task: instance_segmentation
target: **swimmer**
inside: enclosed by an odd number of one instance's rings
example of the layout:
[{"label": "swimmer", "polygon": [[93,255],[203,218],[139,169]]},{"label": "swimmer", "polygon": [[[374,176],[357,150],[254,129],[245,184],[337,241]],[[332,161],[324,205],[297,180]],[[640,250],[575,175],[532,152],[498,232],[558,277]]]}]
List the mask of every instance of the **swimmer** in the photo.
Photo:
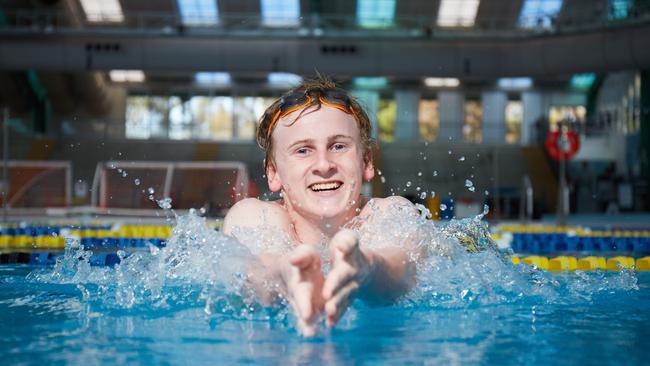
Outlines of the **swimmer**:
[{"label": "swimmer", "polygon": [[[332,327],[337,323],[355,298],[370,303],[390,303],[414,286],[416,272],[409,243],[385,243],[380,250],[372,250],[361,244],[358,233],[347,226],[356,217],[366,220],[390,206],[400,205],[417,215],[416,208],[403,197],[373,198],[371,206],[361,194],[362,181],[371,181],[375,175],[371,149],[371,126],[368,116],[356,100],[328,79],[319,78],[304,83],[286,93],[266,110],[261,119],[257,132],[257,142],[265,151],[266,157],[264,162],[269,190],[281,193],[281,199],[269,202],[251,198],[240,201],[231,208],[225,218],[223,232],[231,236],[237,230],[245,230],[267,225],[291,237],[292,247],[285,255],[272,252],[258,254],[264,268],[252,268],[249,278],[262,301],[270,301],[274,294],[265,284],[271,281],[277,283],[281,294],[289,301],[295,314],[299,330],[306,336],[314,336],[319,316],[324,313],[327,326]],[[326,243],[332,267],[326,277],[322,272],[321,243]]]}]

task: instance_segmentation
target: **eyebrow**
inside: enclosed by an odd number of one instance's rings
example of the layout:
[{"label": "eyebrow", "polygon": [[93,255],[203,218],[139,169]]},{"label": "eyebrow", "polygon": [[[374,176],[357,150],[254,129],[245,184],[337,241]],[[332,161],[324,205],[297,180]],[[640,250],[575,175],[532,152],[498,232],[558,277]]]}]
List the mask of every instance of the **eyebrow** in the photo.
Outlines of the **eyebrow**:
[{"label": "eyebrow", "polygon": [[[314,144],[315,139],[303,139],[294,142],[287,147],[287,150],[291,150],[293,148],[298,145],[302,145],[307,144],[309,145]],[[352,137],[347,135],[340,134],[336,135],[330,136],[327,139],[329,144],[331,142],[339,139],[343,139],[352,140]]]}]

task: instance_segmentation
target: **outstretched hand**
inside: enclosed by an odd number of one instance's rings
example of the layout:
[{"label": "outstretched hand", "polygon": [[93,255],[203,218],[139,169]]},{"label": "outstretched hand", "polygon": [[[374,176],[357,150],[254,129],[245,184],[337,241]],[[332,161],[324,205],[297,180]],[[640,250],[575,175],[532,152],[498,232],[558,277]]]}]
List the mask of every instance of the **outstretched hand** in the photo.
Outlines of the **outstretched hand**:
[{"label": "outstretched hand", "polygon": [[329,248],[332,260],[332,268],[326,279],[322,290],[322,294],[324,302],[324,309],[327,316],[327,326],[332,326],[338,322],[349,306],[358,290],[365,284],[372,272],[372,268],[371,257],[360,249],[358,236],[353,230],[341,230],[331,239]]},{"label": "outstretched hand", "polygon": [[284,279],[286,286],[288,299],[294,310],[297,320],[297,324],[300,332],[305,336],[312,336],[316,333],[315,322],[323,307],[322,291],[324,279],[321,269],[321,261],[319,253],[314,247],[304,244],[295,248],[287,257],[289,264],[284,274]]}]

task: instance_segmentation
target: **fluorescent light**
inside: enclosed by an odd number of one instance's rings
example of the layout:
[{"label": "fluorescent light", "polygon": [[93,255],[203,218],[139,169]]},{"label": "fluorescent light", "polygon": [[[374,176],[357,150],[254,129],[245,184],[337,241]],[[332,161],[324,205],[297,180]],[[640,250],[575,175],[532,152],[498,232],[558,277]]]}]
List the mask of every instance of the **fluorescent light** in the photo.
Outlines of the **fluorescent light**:
[{"label": "fluorescent light", "polygon": [[479,2],[479,0],[442,0],[439,7],[437,22],[438,26],[445,27],[470,27],[474,25],[477,13]]},{"label": "fluorescent light", "polygon": [[570,82],[570,86],[575,89],[579,89],[584,90],[589,89],[593,84],[597,76],[593,73],[586,73],[584,74],[576,74],[572,76]]},{"label": "fluorescent light", "polygon": [[81,0],[81,5],[83,10],[86,15],[86,19],[90,22],[120,22],[124,21],[124,17],[121,6],[118,0]]},{"label": "fluorescent light", "polygon": [[382,28],[394,26],[396,2],[395,0],[357,0],[357,24],[362,27],[369,28]]},{"label": "fluorescent light", "polygon": [[429,87],[457,87],[461,84],[460,83],[459,79],[455,78],[444,78],[428,77],[424,79],[424,81],[425,85]]},{"label": "fluorescent light", "polygon": [[178,6],[182,21],[183,24],[192,26],[203,25],[216,25],[218,22],[218,17],[219,15],[216,0],[178,0]]},{"label": "fluorescent light", "polygon": [[299,0],[261,0],[261,7],[262,21],[263,25],[273,27],[294,27],[300,25],[300,7]]},{"label": "fluorescent light", "polygon": [[143,82],[145,79],[145,73],[141,70],[111,70],[109,73],[112,82]]},{"label": "fluorescent light", "polygon": [[353,83],[355,87],[363,89],[380,89],[386,87],[388,83],[386,78],[382,77],[357,77],[353,79]]},{"label": "fluorescent light", "polygon": [[267,78],[268,83],[272,86],[277,87],[291,87],[299,85],[303,80],[299,75],[288,73],[270,73]]},{"label": "fluorescent light", "polygon": [[532,87],[533,83],[532,78],[526,77],[519,77],[517,78],[502,78],[498,79],[497,83],[499,88],[506,89],[526,89]]},{"label": "fluorescent light", "polygon": [[195,82],[202,85],[219,86],[223,86],[230,85],[231,81],[231,77],[229,73],[225,72],[197,72],[195,75]]},{"label": "fluorescent light", "polygon": [[553,25],[552,22],[560,11],[562,7],[563,0],[526,0],[522,8],[519,18],[519,26],[525,28],[549,28]]}]

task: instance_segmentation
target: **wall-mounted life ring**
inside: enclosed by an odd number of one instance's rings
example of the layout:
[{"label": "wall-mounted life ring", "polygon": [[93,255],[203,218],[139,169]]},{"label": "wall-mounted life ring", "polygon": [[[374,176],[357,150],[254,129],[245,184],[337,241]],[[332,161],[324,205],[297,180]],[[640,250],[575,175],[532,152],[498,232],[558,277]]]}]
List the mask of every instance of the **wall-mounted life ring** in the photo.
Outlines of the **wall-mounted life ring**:
[{"label": "wall-mounted life ring", "polygon": [[569,130],[565,132],[566,140],[562,141],[562,131],[557,131],[549,132],[545,141],[545,148],[551,157],[556,160],[569,160],[575,156],[580,147],[580,143],[578,135],[573,131]]}]

